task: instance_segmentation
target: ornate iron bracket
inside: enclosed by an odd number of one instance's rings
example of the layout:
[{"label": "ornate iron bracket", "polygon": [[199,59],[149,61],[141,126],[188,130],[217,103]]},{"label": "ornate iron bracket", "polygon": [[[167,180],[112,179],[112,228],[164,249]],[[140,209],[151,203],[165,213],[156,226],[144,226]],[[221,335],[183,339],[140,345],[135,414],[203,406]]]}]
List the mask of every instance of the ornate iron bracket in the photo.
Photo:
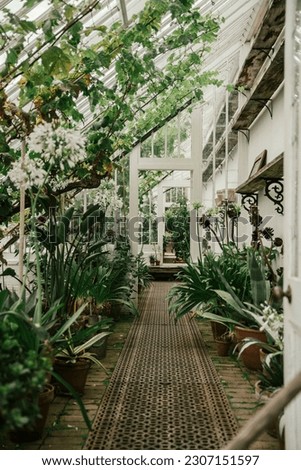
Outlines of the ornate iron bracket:
[{"label": "ornate iron bracket", "polygon": [[[271,99],[257,98],[250,98],[250,101],[256,101],[260,103],[267,109],[269,113],[271,118],[273,117],[272,110],[272,101]],[[270,102],[270,106],[267,105],[267,102]]]},{"label": "ornate iron bracket", "polygon": [[237,132],[241,132],[246,138],[249,144],[250,138],[250,130],[247,128],[240,128],[242,129],[237,129]]},{"label": "ornate iron bracket", "polygon": [[247,212],[251,211],[250,210],[250,207],[256,205],[257,207],[258,203],[258,194],[256,193],[244,193],[246,194],[242,194],[242,199],[241,201],[242,205]]},{"label": "ornate iron bracket", "polygon": [[265,195],[273,202],[276,207],[275,209],[277,213],[283,215],[284,209],[282,204],[284,199],[283,192],[284,187],[283,186],[283,180],[279,178],[280,179],[266,179],[265,190]]}]

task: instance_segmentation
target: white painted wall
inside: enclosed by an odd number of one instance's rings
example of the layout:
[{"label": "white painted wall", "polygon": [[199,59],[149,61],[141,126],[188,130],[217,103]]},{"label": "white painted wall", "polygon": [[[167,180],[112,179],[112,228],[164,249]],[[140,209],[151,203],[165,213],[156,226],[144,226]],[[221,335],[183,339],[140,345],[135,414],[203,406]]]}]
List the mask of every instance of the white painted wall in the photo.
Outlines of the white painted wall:
[{"label": "white painted wall", "polygon": [[267,109],[262,112],[254,122],[250,129],[250,139],[248,147],[248,170],[251,170],[254,160],[264,149],[267,149],[267,163],[271,162],[271,161],[284,151],[285,141],[284,126],[285,122],[284,113],[284,89],[282,87],[272,101],[272,119]]},{"label": "white painted wall", "polygon": [[[267,149],[267,164],[279,156],[284,150],[285,143],[284,120],[284,89],[282,86],[272,99],[272,119],[267,109],[263,110],[250,128],[250,138],[248,142],[245,136],[239,134],[238,145],[232,152],[229,158],[228,171],[228,188],[235,188],[241,184],[247,179],[256,158],[263,150]],[[264,194],[264,189],[258,193],[259,211],[265,222],[265,226],[273,227],[275,236],[283,238],[283,217],[276,212],[274,204]],[[248,222],[249,216],[247,211],[242,208],[242,218],[239,224],[239,236],[241,236],[242,242],[249,244],[251,241],[252,228]],[[212,180],[205,184],[203,191],[203,203],[205,210],[214,206]],[[216,191],[225,188],[225,167],[223,166],[216,171]],[[237,203],[241,202],[241,196],[237,194]]]}]

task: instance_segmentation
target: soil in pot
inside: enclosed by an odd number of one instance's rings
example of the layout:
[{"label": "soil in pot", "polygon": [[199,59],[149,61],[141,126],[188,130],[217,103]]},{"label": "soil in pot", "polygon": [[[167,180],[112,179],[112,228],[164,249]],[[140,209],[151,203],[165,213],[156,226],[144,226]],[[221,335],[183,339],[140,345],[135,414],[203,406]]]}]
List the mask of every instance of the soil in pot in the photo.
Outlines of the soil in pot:
[{"label": "soil in pot", "polygon": [[27,427],[14,431],[10,433],[10,440],[15,443],[21,443],[30,442],[41,439],[44,429],[45,425],[48,415],[50,405],[54,398],[55,393],[54,391],[54,387],[52,384],[46,383],[44,390],[40,393],[38,401],[40,412],[40,417],[36,421],[33,426],[29,428]]},{"label": "soil in pot", "polygon": [[[251,345],[242,352],[240,356],[244,364],[248,369],[253,370],[261,370],[262,368],[260,357],[260,346],[256,345]],[[243,340],[247,338],[253,338],[257,339],[261,342],[267,342],[267,338],[265,332],[258,329],[246,328],[235,326],[235,333],[238,343]]]},{"label": "soil in pot", "polygon": [[[75,363],[56,358],[54,364],[54,371],[66,382],[71,385],[71,386],[77,393],[81,395],[83,394],[89,370],[92,362],[88,359],[78,359]],[[70,391],[62,384],[56,381],[57,394],[62,395],[70,395]]]}]

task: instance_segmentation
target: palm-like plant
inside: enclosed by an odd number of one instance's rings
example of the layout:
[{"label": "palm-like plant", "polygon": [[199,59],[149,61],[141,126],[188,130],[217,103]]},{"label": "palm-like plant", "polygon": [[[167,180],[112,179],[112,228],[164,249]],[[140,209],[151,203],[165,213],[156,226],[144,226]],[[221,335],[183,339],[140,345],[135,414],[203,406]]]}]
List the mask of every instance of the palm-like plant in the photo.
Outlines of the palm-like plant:
[{"label": "palm-like plant", "polygon": [[203,259],[194,264],[188,263],[187,267],[183,267],[178,277],[179,283],[172,287],[168,295],[169,307],[169,311],[178,319],[192,311],[202,311],[209,312],[220,319],[224,317],[236,315],[236,311],[225,307],[225,301],[219,296],[217,291],[224,289],[224,281],[228,283],[240,298],[250,300],[250,280],[245,251],[239,251],[233,246],[225,245],[223,251],[220,255],[216,255],[211,252],[206,253]]},{"label": "palm-like plant", "polygon": [[48,226],[40,226],[36,228],[41,248],[42,256],[41,271],[43,279],[43,287],[46,306],[50,306],[59,300],[61,304],[59,313],[64,321],[74,310],[74,304],[82,285],[86,269],[100,262],[101,258],[105,256],[103,248],[105,242],[102,238],[102,233],[104,222],[104,215],[98,206],[92,206],[81,216],[76,215],[74,207],[69,208],[59,221],[56,220],[56,214],[52,215],[49,220]]}]

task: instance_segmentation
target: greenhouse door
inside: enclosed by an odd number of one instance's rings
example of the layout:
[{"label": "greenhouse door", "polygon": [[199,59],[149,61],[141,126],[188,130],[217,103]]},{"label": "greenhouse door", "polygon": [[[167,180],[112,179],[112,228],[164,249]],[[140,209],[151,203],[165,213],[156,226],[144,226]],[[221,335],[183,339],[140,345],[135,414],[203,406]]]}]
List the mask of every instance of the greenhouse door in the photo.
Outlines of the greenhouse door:
[{"label": "greenhouse door", "polygon": [[[284,282],[285,344],[284,358],[285,364],[285,383],[291,380],[301,369],[301,0],[287,0],[286,7],[285,96],[285,107],[284,120],[287,124],[286,131],[286,145],[284,162],[285,198],[285,214],[284,218],[285,236],[285,278]],[[301,449],[301,394],[299,394],[286,409],[285,416],[285,435],[286,449]]]},{"label": "greenhouse door", "polygon": [[139,244],[138,236],[140,220],[139,215],[138,200],[139,178],[139,171],[149,172],[154,170],[159,171],[164,171],[168,170],[177,171],[190,172],[191,177],[190,196],[190,253],[191,259],[194,263],[199,255],[199,241],[196,236],[197,232],[195,211],[192,210],[193,204],[202,202],[202,109],[197,106],[192,110],[191,127],[191,153],[190,158],[145,158],[141,157],[141,144],[137,145],[132,151],[130,155],[130,191],[129,224],[129,234],[132,253],[137,256]]}]

